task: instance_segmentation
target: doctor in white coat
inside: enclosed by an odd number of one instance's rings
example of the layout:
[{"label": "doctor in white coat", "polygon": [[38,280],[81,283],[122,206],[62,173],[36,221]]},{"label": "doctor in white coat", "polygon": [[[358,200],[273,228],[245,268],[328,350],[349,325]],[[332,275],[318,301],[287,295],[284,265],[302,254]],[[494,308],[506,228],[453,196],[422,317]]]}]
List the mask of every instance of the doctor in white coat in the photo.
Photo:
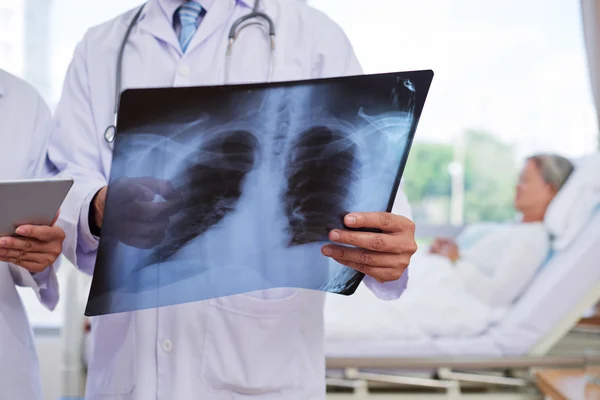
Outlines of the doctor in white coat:
[{"label": "doctor in white coat", "polygon": [[[323,332],[324,293],[303,290],[274,289],[193,303],[96,317],[92,321],[92,338],[86,390],[88,399],[168,400],[293,399],[304,400],[325,399]],[[119,48],[137,8],[88,31],[76,48],[56,113],[49,157],[57,168],[76,178],[63,218],[69,222],[65,252],[82,271],[92,274],[94,265],[113,150],[105,140],[105,130],[113,121]],[[150,0],[145,5],[125,47],[122,75],[123,88],[158,87],[223,84],[228,33],[233,22],[252,11],[253,0],[202,0],[190,2],[179,0]],[[341,29],[323,14],[296,0],[263,0],[261,9],[273,19],[276,30],[276,45],[273,81],[290,80],[362,74],[361,69],[349,42]],[[343,244],[353,242],[359,249],[342,252],[340,246],[329,246],[322,252],[342,263],[366,273],[365,284],[382,299],[398,299],[407,284],[405,270],[416,248],[414,229],[405,197],[401,192],[396,202],[398,213],[357,214],[356,225],[383,229],[384,234],[339,232],[342,237],[333,240]],[[236,42],[232,55],[229,83],[267,81],[270,43],[263,27],[251,26],[243,30]]]},{"label": "doctor in white coat", "polygon": [[[0,237],[0,399],[42,400],[41,381],[36,350],[28,319],[15,285],[33,289],[41,303],[50,310],[54,309],[58,301],[58,284],[54,263],[60,254],[65,233],[61,228],[55,225],[51,227],[23,226],[17,231],[21,236],[20,240],[13,237]],[[0,180],[9,180],[41,177],[46,171],[46,155],[51,117],[48,109],[42,98],[30,85],[0,69]]]}]

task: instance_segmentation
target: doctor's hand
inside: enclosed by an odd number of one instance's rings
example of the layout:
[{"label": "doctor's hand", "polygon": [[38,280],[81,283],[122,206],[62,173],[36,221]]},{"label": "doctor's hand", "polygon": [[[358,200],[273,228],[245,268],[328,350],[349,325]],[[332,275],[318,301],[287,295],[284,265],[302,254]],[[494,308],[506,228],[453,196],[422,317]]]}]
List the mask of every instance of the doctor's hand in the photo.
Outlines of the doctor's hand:
[{"label": "doctor's hand", "polygon": [[340,263],[372,277],[380,282],[394,281],[400,278],[409,264],[412,256],[417,250],[417,246],[414,235],[415,231],[414,223],[405,217],[385,212],[375,213],[351,213],[344,218],[344,224],[350,228],[367,228],[379,230],[383,233],[378,233],[333,229],[329,235],[330,240],[335,243],[323,246],[322,253]]},{"label": "doctor's hand", "polygon": [[111,237],[127,245],[138,248],[149,249],[159,244],[164,238],[170,223],[170,217],[179,212],[183,204],[182,198],[169,181],[150,177],[141,177],[137,178],[121,178],[116,180],[110,185],[111,197],[111,210],[105,211],[106,198],[108,187],[101,189],[95,197],[93,202],[95,223],[100,229],[106,219],[110,220],[109,226],[102,230],[102,235]]},{"label": "doctor's hand", "polygon": [[43,271],[53,263],[55,262],[62,252],[62,245],[65,238],[65,233],[61,228],[55,225],[56,220],[58,219],[59,213],[57,213],[50,226],[39,226],[27,225],[19,226],[16,231],[18,236],[14,237],[6,237],[0,238],[0,261],[8,262],[26,269],[32,273],[38,273]]}]

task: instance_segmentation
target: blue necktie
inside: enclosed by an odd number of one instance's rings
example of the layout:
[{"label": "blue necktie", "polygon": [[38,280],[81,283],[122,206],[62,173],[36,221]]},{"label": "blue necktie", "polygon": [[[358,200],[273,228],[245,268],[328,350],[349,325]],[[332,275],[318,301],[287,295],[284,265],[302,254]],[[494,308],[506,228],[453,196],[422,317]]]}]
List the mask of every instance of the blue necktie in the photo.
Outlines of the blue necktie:
[{"label": "blue necktie", "polygon": [[182,6],[177,9],[177,14],[179,18],[180,26],[179,41],[183,52],[185,53],[197,29],[199,19],[206,14],[206,10],[198,3],[194,1],[186,1]]}]

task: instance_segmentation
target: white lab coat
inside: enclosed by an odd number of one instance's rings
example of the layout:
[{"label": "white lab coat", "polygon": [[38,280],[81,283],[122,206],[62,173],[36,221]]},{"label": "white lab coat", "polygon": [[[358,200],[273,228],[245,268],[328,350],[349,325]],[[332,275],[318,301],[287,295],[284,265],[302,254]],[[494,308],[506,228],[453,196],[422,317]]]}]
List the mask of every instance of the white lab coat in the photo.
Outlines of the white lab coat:
[{"label": "white lab coat", "polygon": [[[92,342],[86,391],[88,399],[169,400],[206,399],[217,400],[249,398],[266,399],[325,399],[323,336],[324,294],[311,291],[280,289],[154,309],[97,317],[92,320]],[[104,130],[113,120],[117,52],[135,9],[102,25],[90,29],[77,47],[66,78],[63,95],[56,112],[54,132],[49,154],[54,164],[66,174],[78,179],[63,209],[63,218],[72,224],[64,250],[79,268],[89,273],[93,270],[98,240],[89,233],[88,212],[91,198],[108,181],[113,153],[104,139]],[[232,21],[250,12],[246,1],[217,0],[211,5],[186,53],[182,57],[176,35],[171,25],[174,0],[150,0],[127,45],[124,59],[123,88],[222,84],[227,35]],[[289,80],[358,74],[362,72],[351,46],[341,29],[321,13],[296,0],[266,0],[262,3],[278,28],[274,80]],[[266,80],[268,68],[268,50],[266,37],[261,29],[250,27],[239,38],[234,50],[230,82],[257,82]],[[406,284],[404,279],[384,284],[366,278],[365,283],[381,298],[391,299],[400,296]],[[409,217],[406,198],[400,193],[398,212]]]},{"label": "white lab coat", "polygon": [[[33,275],[28,271],[18,266],[0,262],[0,400],[22,399],[27,400],[42,400],[41,382],[37,356],[30,326],[26,313],[15,285],[32,288],[40,300],[48,309],[53,310],[58,302],[58,284],[54,265],[41,273]],[[8,180],[38,177],[46,171],[44,162],[50,127],[50,112],[40,95],[28,84],[0,69],[0,180]]]}]

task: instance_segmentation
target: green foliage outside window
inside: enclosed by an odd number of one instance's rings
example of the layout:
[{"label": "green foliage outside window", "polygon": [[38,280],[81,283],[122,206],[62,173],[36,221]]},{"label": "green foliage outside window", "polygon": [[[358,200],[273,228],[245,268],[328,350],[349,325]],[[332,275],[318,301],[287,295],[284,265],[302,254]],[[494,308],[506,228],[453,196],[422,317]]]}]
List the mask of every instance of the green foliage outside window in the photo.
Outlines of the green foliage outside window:
[{"label": "green foliage outside window", "polygon": [[414,204],[421,201],[427,197],[441,197],[450,196],[450,176],[448,172],[448,165],[453,159],[453,150],[452,145],[432,143],[418,143],[417,141],[414,145],[405,168],[404,179],[404,189],[409,201]]},{"label": "green foliage outside window", "polygon": [[465,224],[481,221],[504,221],[516,218],[513,203],[516,182],[518,175],[518,169],[515,163],[515,152],[512,146],[500,142],[491,135],[480,132],[468,132],[466,139],[465,178]]},{"label": "green foliage outside window", "polygon": [[464,168],[464,222],[468,224],[480,221],[504,221],[516,218],[513,206],[514,190],[520,167],[515,163],[515,152],[513,146],[501,142],[487,132],[471,131],[465,133],[463,157],[457,154],[454,144],[415,142],[405,170],[404,179],[404,190],[411,204],[416,210],[416,218],[427,218],[427,211],[418,211],[426,204],[439,209],[447,215],[449,214],[449,201],[451,194],[451,176],[449,172],[449,164],[455,160],[456,154]]}]

